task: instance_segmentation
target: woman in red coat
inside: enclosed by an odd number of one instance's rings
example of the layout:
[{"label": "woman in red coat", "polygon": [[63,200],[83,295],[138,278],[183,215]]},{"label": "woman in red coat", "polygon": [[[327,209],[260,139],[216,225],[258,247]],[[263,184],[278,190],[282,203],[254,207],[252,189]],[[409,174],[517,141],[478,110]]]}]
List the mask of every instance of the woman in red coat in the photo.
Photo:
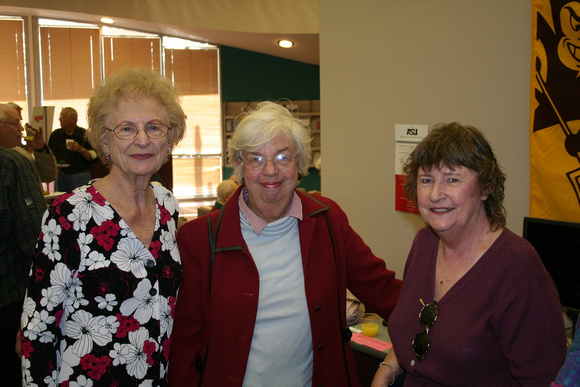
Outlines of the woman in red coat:
[{"label": "woman in red coat", "polygon": [[170,385],[178,386],[225,386],[359,386],[350,345],[345,312],[347,287],[365,304],[387,319],[398,300],[401,282],[370,249],[350,226],[346,215],[335,202],[325,197],[304,195],[295,189],[302,175],[307,173],[311,151],[309,129],[285,108],[273,102],[263,102],[240,122],[230,144],[229,155],[242,184],[222,210],[192,221],[181,227],[178,238],[183,267],[183,279],[177,303],[171,350]]}]

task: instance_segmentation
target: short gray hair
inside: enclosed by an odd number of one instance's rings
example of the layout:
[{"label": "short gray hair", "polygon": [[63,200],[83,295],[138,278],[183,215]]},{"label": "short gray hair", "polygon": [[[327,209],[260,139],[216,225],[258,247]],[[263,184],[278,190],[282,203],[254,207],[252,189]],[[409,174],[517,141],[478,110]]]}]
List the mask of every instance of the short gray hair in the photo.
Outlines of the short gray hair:
[{"label": "short gray hair", "polygon": [[281,134],[285,135],[296,147],[299,172],[304,176],[307,175],[311,157],[311,137],[310,128],[301,120],[280,104],[270,101],[264,101],[257,104],[238,124],[232,137],[228,153],[230,164],[235,168],[234,172],[241,182],[243,164],[236,166],[236,161],[243,159],[243,152],[255,150],[260,148]]}]

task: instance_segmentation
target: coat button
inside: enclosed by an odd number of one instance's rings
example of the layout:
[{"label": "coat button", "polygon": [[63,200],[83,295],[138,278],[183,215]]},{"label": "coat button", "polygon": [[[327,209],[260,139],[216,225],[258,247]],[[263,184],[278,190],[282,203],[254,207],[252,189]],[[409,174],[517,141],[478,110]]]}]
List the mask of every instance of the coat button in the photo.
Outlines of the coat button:
[{"label": "coat button", "polygon": [[315,306],[315,311],[320,311],[318,310],[322,309],[322,306],[318,305]]},{"label": "coat button", "polygon": [[153,259],[146,261],[146,266],[149,268],[151,268],[155,266],[155,260]]},{"label": "coat button", "polygon": [[318,351],[320,351],[324,349],[324,346],[320,345],[318,347]]},{"label": "coat button", "polygon": [[155,288],[151,288],[149,292],[149,293],[151,296],[155,296],[157,294],[157,290]]}]

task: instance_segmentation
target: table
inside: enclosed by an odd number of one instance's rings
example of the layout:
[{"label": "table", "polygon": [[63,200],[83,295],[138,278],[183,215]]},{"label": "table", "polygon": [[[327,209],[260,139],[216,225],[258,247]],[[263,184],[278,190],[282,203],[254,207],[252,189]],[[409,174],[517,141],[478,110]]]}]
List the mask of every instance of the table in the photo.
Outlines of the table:
[{"label": "table", "polygon": [[[373,378],[379,366],[380,362],[382,362],[390,350],[388,349],[381,351],[351,340],[350,344],[354,357],[358,375],[361,385],[364,387],[370,386]],[[383,323],[383,318],[379,326],[378,334],[373,338],[389,343],[391,342],[387,328]],[[396,378],[395,386],[402,386],[404,382],[404,373]],[[351,329],[351,331],[358,332],[359,325],[354,325]]]}]

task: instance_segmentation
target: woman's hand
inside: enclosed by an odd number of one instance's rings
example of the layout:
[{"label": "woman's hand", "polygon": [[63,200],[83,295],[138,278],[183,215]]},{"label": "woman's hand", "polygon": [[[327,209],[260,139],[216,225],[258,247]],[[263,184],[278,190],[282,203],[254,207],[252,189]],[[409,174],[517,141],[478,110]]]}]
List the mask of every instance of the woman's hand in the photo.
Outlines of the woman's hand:
[{"label": "woman's hand", "polygon": [[397,375],[401,374],[401,368],[398,362],[394,349],[391,350],[386,357],[383,362],[387,364],[381,364],[376,372],[372,382],[371,387],[384,387],[392,385]]}]

